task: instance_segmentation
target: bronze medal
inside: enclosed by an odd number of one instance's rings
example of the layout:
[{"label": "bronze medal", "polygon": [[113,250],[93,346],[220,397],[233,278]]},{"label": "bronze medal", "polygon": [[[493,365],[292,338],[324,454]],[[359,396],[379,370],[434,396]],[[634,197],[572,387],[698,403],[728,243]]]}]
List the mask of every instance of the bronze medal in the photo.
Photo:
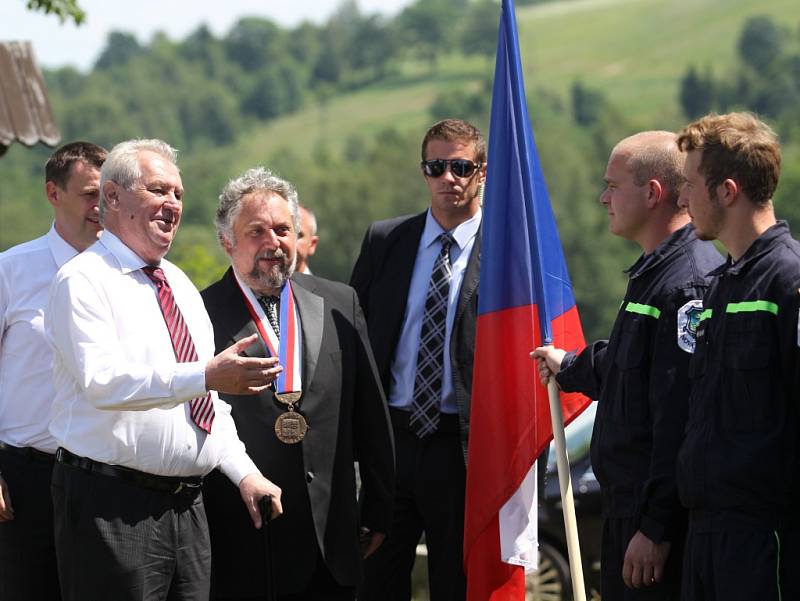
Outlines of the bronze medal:
[{"label": "bronze medal", "polygon": [[275,432],[278,439],[285,444],[295,444],[301,441],[304,437],[307,431],[308,427],[306,420],[302,415],[294,411],[290,405],[290,410],[278,416],[275,423]]}]

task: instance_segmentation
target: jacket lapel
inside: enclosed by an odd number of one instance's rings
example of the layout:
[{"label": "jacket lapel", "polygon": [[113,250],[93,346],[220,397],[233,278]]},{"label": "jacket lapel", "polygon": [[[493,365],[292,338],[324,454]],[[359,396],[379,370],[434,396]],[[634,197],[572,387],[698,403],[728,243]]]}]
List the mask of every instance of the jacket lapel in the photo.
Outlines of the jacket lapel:
[{"label": "jacket lapel", "polygon": [[466,308],[470,303],[472,298],[476,292],[479,283],[482,230],[482,221],[474,242],[462,283],[458,301],[454,323],[458,323]]}]

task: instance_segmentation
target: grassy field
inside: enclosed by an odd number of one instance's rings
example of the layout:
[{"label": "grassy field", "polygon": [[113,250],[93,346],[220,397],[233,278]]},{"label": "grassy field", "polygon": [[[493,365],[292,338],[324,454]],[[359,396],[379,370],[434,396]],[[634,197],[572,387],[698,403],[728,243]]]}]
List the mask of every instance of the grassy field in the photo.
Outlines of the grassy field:
[{"label": "grassy field", "polygon": [[[577,80],[601,92],[638,127],[678,128],[683,122],[677,100],[679,81],[690,64],[722,74],[736,59],[736,42],[744,22],[754,15],[769,15],[790,29],[796,44],[800,22],[800,3],[796,0],[674,0],[570,0],[518,9],[517,17],[527,88],[552,90],[566,99],[571,85]],[[390,124],[404,130],[423,131],[430,120],[427,110],[436,95],[467,82],[474,86],[493,75],[494,59],[443,56],[435,73],[409,64],[392,80],[355,93],[335,97],[324,106],[315,105],[254,130],[236,145],[234,152],[246,166],[252,158],[269,156],[279,148],[286,148],[305,156],[322,141],[335,145],[353,133],[370,134]]]}]

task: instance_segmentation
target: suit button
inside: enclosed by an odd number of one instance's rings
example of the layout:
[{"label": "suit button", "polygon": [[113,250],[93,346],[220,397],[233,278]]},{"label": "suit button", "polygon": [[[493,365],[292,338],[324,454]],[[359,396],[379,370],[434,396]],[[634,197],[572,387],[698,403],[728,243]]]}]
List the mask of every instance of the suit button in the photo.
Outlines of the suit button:
[{"label": "suit button", "polygon": [[311,483],[313,480],[315,476],[313,472],[309,471],[306,475],[306,479],[307,483]]}]

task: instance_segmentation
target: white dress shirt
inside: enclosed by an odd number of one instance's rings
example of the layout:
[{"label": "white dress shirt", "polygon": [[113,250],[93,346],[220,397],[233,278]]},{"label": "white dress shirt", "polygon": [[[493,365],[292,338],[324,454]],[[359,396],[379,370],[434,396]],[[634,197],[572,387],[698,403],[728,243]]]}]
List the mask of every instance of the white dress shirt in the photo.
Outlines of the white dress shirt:
[{"label": "white dress shirt", "polygon": [[53,453],[58,445],[48,430],[51,407],[55,393],[52,378],[52,351],[46,340],[44,329],[44,317],[50,286],[59,268],[77,254],[76,250],[60,237],[53,226],[46,235],[11,248],[0,254],[0,441],[18,447],[32,447],[42,451]]},{"label": "white dress shirt", "polygon": [[205,394],[205,365],[214,355],[213,328],[197,289],[179,268],[164,259],[160,263],[195,344],[199,361],[178,364],[158,299],[155,286],[141,268],[147,264],[109,231],[105,231],[98,242],[60,269],[51,289],[44,327],[54,351],[54,382],[56,390],[50,430],[60,445],[77,455],[154,474],[170,476],[203,476],[218,466],[237,486],[245,475],[259,472],[238,438],[229,407],[212,391],[215,416],[210,436],[198,428],[190,417],[188,400]]},{"label": "white dress shirt", "polygon": [[[420,338],[427,294],[434,265],[442,247],[437,238],[445,231],[432,215],[429,209],[417,252],[400,336],[391,369],[392,380],[387,404],[400,409],[408,410],[412,406]],[[449,292],[443,353],[443,371],[440,409],[442,413],[454,414],[458,412],[452,381],[452,367],[450,361],[450,340],[463,278],[481,221],[482,213],[480,207],[473,217],[455,227],[451,232],[456,243],[450,247],[451,271],[451,280]]]}]

